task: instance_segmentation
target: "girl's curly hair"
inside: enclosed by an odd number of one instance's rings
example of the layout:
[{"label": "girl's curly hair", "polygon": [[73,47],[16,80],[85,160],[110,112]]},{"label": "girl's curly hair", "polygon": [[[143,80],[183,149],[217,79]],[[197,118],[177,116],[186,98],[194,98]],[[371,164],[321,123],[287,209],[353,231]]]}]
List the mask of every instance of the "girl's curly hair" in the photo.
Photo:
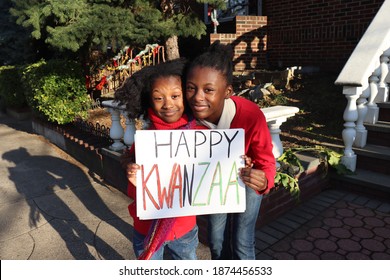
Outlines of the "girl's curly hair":
[{"label": "girl's curly hair", "polygon": [[125,105],[130,119],[138,118],[141,114],[146,115],[147,110],[150,106],[150,96],[153,85],[156,79],[164,77],[177,76],[181,78],[183,77],[185,68],[187,61],[183,57],[154,65],[143,67],[125,80],[121,87],[116,90],[114,97],[115,101],[119,102],[119,105]]}]

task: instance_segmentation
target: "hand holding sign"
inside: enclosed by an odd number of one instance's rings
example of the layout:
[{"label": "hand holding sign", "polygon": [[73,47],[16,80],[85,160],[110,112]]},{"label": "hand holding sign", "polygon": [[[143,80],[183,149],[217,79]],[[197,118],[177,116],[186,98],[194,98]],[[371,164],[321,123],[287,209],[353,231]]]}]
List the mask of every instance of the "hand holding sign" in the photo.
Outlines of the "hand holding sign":
[{"label": "hand holding sign", "polygon": [[136,177],[137,172],[140,168],[140,166],[138,164],[134,163],[129,163],[128,165],[127,163],[126,169],[127,177],[130,183],[131,183],[135,186],[137,186]]},{"label": "hand holding sign", "polygon": [[140,167],[137,176],[137,212],[140,219],[150,219],[216,213],[241,212],[245,211],[245,188],[243,183],[239,178],[239,169],[244,167],[244,131],[240,129],[220,130],[140,130],[136,132],[136,153],[137,163]]},{"label": "hand holding sign", "polygon": [[247,167],[245,168],[240,169],[240,177],[244,184],[249,187],[255,190],[260,192],[267,188],[267,180],[264,171]]}]

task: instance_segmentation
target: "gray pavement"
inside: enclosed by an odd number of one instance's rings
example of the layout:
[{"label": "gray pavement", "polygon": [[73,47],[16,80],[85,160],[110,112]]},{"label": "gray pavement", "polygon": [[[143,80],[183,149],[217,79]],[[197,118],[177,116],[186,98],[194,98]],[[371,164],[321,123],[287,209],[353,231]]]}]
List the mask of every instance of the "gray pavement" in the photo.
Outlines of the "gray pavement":
[{"label": "gray pavement", "polygon": [[40,136],[31,133],[28,121],[18,121],[3,114],[0,118],[0,135],[1,139],[0,156],[0,259],[129,259],[134,258],[130,243],[131,223],[127,210],[129,199],[123,194],[89,174],[87,169]]}]

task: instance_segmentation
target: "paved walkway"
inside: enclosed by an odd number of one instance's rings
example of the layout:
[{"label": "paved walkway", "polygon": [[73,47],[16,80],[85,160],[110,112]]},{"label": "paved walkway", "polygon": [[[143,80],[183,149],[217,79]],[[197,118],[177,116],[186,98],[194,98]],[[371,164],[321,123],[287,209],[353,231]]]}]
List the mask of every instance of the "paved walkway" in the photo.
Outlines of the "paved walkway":
[{"label": "paved walkway", "polygon": [[[31,123],[27,121],[19,121],[0,113],[0,259],[26,260],[31,259],[135,259],[131,244],[132,221],[127,212],[127,206],[130,201],[128,197],[89,172],[87,168],[38,135],[31,133]],[[330,189],[320,194],[257,231],[257,239],[258,259],[390,259],[390,202],[355,194],[337,189]],[[198,259],[209,259],[208,248],[201,244],[198,251]]]},{"label": "paved walkway", "polygon": [[278,219],[261,228],[256,234],[258,239],[258,259],[301,260],[316,260],[320,259],[333,260],[345,259],[356,260],[366,260],[370,259],[381,260],[390,260],[390,202],[376,198],[369,197],[335,189],[329,189],[312,198],[307,202],[292,210]]}]

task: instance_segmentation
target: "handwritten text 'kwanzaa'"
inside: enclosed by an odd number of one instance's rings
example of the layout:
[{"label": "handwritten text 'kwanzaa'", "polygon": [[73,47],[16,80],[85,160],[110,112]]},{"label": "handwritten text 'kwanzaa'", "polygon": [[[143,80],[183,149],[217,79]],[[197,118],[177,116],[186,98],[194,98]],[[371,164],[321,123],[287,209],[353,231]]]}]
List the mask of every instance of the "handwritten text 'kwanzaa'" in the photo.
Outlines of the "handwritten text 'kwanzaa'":
[{"label": "handwritten text 'kwanzaa'", "polygon": [[135,135],[136,161],[141,167],[137,174],[137,213],[140,219],[150,219],[218,213],[239,212],[245,211],[245,188],[242,182],[238,177],[240,167],[244,167],[244,162],[241,157],[244,153],[244,129],[225,129],[223,130],[138,130]]}]

